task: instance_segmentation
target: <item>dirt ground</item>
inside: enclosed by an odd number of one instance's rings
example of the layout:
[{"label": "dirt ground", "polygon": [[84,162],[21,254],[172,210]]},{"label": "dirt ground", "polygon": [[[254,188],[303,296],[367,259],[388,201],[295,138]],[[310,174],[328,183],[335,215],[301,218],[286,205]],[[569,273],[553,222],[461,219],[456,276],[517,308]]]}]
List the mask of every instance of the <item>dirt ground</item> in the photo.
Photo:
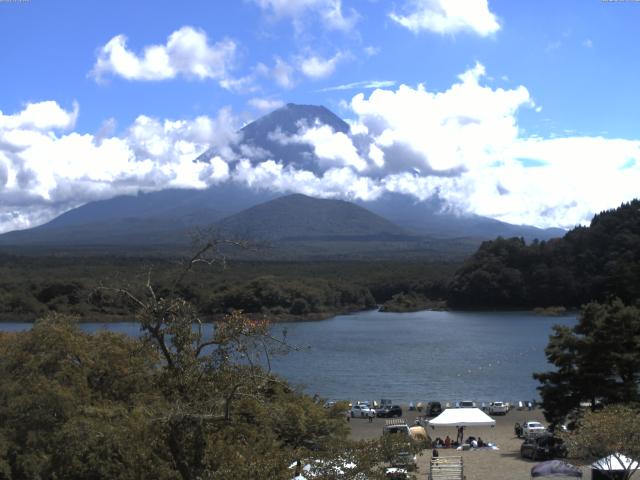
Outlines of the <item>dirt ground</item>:
[{"label": "dirt ground", "polygon": [[[469,436],[481,437],[484,441],[496,444],[500,450],[483,449],[464,451],[457,451],[453,449],[439,449],[439,456],[462,456],[466,480],[499,480],[530,479],[530,469],[539,462],[521,458],[520,451],[522,440],[517,438],[514,433],[514,426],[515,422],[523,423],[530,420],[537,420],[546,425],[543,414],[540,410],[512,410],[504,416],[493,417],[496,421],[496,427],[473,427],[465,428],[465,439]],[[386,420],[378,417],[370,424],[367,419],[353,418],[349,423],[351,427],[351,438],[356,439],[372,439],[380,437]],[[415,478],[427,480],[431,455],[431,450],[426,450],[418,458],[418,468]],[[456,436],[456,427],[451,428],[427,428],[427,432],[432,439],[438,437],[445,438],[447,434],[454,440]],[[421,413],[414,411],[410,412],[403,406],[403,417],[407,419],[408,424],[412,425]],[[570,463],[580,466],[583,471],[583,478],[590,479],[591,475],[589,468],[582,466],[581,462],[568,459]]]}]

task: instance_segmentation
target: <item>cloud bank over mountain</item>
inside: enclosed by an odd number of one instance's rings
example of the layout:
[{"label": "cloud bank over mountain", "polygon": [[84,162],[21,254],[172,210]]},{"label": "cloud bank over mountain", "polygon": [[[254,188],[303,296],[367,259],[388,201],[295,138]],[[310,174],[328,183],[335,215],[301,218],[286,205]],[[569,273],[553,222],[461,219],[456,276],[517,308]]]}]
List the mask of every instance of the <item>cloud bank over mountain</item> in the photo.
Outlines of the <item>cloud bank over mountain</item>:
[{"label": "cloud bank over mountain", "polygon": [[[444,91],[431,91],[423,85],[374,89],[370,94],[358,93],[349,103],[351,131],[349,135],[317,122],[300,122],[295,134],[274,128],[270,138],[278,143],[307,145],[313,153],[314,168],[293,167],[263,150],[244,145],[239,122],[228,108],[221,110],[215,118],[201,116],[185,120],[163,120],[142,115],[118,134],[113,121],[108,120],[96,134],[74,132],[80,106],[65,108],[52,101],[26,104],[20,112],[0,115],[0,232],[38,225],[71,208],[87,202],[119,195],[172,187],[203,188],[225,181],[241,182],[257,188],[325,197],[372,200],[387,192],[402,192],[422,201],[438,194],[454,211],[474,213],[517,224],[570,227],[588,221],[593,213],[635,198],[640,180],[640,140],[577,136],[546,138],[525,135],[518,126],[518,114],[525,108],[535,113],[537,106],[525,85],[507,89],[492,86],[481,64],[475,64]],[[211,147],[216,155],[193,161]]]}]

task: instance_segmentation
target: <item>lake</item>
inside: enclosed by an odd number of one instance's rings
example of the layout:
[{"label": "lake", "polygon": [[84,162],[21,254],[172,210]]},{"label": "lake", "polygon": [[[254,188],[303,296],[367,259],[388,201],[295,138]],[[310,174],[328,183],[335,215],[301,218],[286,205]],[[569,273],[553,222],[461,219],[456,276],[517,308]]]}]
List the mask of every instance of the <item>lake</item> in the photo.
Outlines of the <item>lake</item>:
[{"label": "lake", "polygon": [[[372,399],[387,398],[404,403],[428,400],[455,401],[466,399],[478,401],[502,400],[506,401],[529,400],[538,397],[532,373],[549,369],[544,352],[554,324],[573,326],[577,316],[546,317],[527,312],[447,312],[425,311],[410,313],[389,313],[367,311],[321,321],[275,324],[277,332],[285,328],[290,342],[302,349],[272,360],[273,370],[310,393],[333,399]],[[107,329],[135,336],[140,333],[137,323],[86,323],[81,327],[88,331]],[[3,323],[0,329],[16,331],[30,328],[30,323]]]}]

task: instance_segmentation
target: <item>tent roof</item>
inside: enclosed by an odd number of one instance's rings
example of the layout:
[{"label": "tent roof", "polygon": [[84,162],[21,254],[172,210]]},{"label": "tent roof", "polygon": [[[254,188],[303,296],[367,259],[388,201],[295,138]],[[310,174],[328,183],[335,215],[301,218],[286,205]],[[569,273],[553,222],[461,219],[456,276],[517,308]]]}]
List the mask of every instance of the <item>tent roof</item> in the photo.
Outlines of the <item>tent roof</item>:
[{"label": "tent roof", "polygon": [[531,477],[550,476],[566,476],[580,478],[582,477],[582,472],[580,468],[560,460],[549,460],[535,465],[531,470]]},{"label": "tent roof", "polygon": [[495,426],[495,420],[494,420],[478,408],[449,408],[451,409],[446,409],[438,416],[428,422],[432,427],[441,426]]},{"label": "tent roof", "polygon": [[619,453],[616,453],[600,459],[593,463],[590,468],[605,471],[618,471],[628,469],[638,469],[639,466],[637,462]]}]

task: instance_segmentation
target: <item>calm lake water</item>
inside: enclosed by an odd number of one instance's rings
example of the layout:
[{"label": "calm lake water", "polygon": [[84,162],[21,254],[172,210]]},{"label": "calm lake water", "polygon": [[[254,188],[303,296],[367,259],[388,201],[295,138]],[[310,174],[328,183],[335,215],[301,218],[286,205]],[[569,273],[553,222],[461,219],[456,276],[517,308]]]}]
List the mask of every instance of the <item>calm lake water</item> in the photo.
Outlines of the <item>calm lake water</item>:
[{"label": "calm lake water", "polygon": [[[577,316],[545,317],[526,312],[444,312],[386,313],[370,311],[320,321],[279,324],[275,326],[276,332],[286,329],[289,341],[303,349],[272,361],[273,370],[311,394],[317,393],[326,398],[354,400],[388,398],[404,403],[428,400],[455,401],[467,399],[479,401],[502,400],[506,401],[529,400],[538,397],[536,389],[538,383],[532,379],[532,373],[549,369],[544,353],[553,324],[574,325]],[[91,323],[81,325],[87,331],[107,329],[135,336],[139,334],[139,326],[134,323],[103,324]],[[3,323],[0,329],[16,331],[30,328],[30,323]]]}]

